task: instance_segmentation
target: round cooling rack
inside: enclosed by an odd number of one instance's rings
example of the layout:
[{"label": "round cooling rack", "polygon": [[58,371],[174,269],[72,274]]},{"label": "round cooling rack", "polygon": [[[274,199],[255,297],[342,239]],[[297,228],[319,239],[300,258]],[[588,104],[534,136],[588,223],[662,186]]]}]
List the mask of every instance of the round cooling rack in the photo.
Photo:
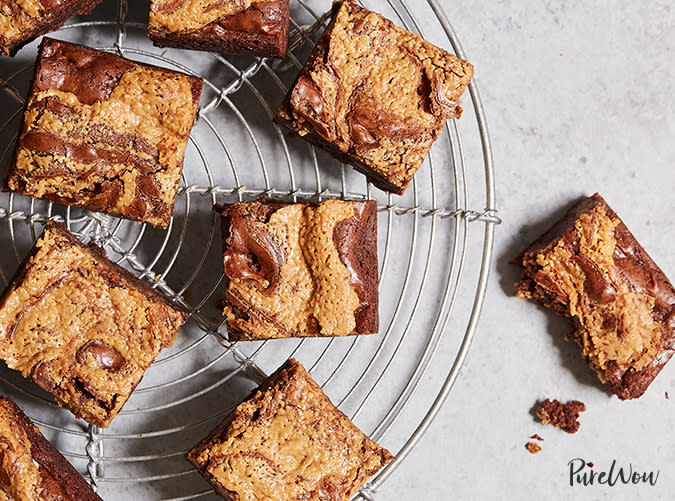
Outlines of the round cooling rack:
[{"label": "round cooling rack", "polygon": [[[72,20],[52,36],[119,53],[130,58],[204,77],[205,85],[197,121],[187,149],[183,176],[173,219],[167,230],[7,193],[0,193],[0,283],[4,288],[50,218],[64,221],[83,241],[93,241],[106,249],[109,257],[190,309],[191,316],[173,347],[162,352],[124,408],[107,430],[89,426],[56,405],[48,394],[5,367],[0,368],[0,391],[14,398],[46,435],[88,479],[104,499],[216,499],[208,485],[182,455],[218,424],[259,382],[292,355],[303,363],[335,404],[371,437],[396,454],[398,460],[388,465],[360,491],[358,498],[376,500],[376,492],[418,442],[445,401],[467,353],[483,302],[491,261],[494,226],[499,223],[494,200],[493,167],[488,133],[477,87],[473,82],[464,98],[464,117],[449,123],[408,190],[402,197],[375,190],[361,175],[299,139],[287,136],[270,119],[328,20],[329,0],[291,0],[292,31],[290,56],[284,61],[237,57],[153,47],[145,35],[148,2],[107,1],[89,17]],[[348,338],[229,343],[219,300],[224,296],[221,245],[214,204],[253,199],[264,194],[289,200],[376,199],[379,209],[380,335]],[[0,176],[5,177],[10,163],[36,53],[37,41],[0,65],[0,98],[8,118],[0,127]],[[369,0],[364,5],[389,17],[398,24],[465,58],[456,36],[437,1]]]}]

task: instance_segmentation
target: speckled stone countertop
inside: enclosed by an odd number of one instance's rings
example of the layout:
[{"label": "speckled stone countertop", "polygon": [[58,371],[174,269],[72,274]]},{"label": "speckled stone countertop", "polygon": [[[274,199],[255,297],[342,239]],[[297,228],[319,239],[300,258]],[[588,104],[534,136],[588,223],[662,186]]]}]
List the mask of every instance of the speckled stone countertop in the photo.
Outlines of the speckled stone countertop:
[{"label": "speckled stone countertop", "polygon": [[[475,64],[494,147],[498,204],[504,224],[498,228],[493,271],[486,305],[468,360],[442,412],[420,444],[397,473],[379,490],[382,499],[672,499],[675,482],[675,451],[671,441],[675,431],[675,361],[668,364],[641,400],[622,402],[607,393],[581,359],[576,345],[562,340],[568,324],[535,305],[513,297],[513,284],[520,272],[508,262],[581,196],[600,191],[671,280],[675,280],[675,256],[671,248],[675,238],[675,142],[675,70],[675,8],[671,1],[634,2],[498,1],[442,2],[469,58]],[[597,473],[622,466],[641,473],[660,470],[656,484],[569,486],[569,462],[577,457],[593,463]],[[564,400],[579,399],[588,405],[575,436],[536,423],[530,411],[535,401],[548,397]],[[532,456],[524,447],[534,432],[544,437],[541,453]]]}]

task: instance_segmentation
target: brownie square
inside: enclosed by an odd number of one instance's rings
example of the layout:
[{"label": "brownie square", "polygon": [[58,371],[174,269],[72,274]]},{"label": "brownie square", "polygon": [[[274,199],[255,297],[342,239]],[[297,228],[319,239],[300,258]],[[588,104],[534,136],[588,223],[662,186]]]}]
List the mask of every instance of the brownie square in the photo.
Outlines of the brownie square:
[{"label": "brownie square", "polygon": [[447,120],[461,116],[460,98],[473,76],[473,68],[471,64],[425,41],[420,37],[396,26],[389,20],[350,1],[334,4],[333,18],[276,114],[275,121],[287,127],[302,137],[364,173],[374,185],[384,190],[399,194],[406,190]]},{"label": "brownie square", "polygon": [[287,54],[289,23],[289,0],[222,0],[217,2],[202,0],[195,2],[177,2],[173,0],[151,0],[148,34],[156,46],[219,52],[223,54],[284,58]]},{"label": "brownie square", "polygon": [[14,0],[0,0],[0,54],[13,56],[23,46],[39,36],[59,27],[70,17],[89,14],[102,0],[67,0],[63,1],[45,0],[18,1]]},{"label": "brownie square", "polygon": [[377,207],[375,201],[355,202],[334,200],[318,203],[288,203],[267,199],[215,207],[221,216],[226,290],[224,314],[227,320],[229,338],[233,340],[253,340],[275,338],[325,336],[340,336],[378,333]]},{"label": "brownie square", "polygon": [[561,316],[570,318],[574,328],[571,337],[578,343],[589,366],[596,371],[600,380],[622,399],[639,398],[671,357],[675,348],[675,290],[667,278],[604,199],[596,194],[580,201],[547,232],[538,239],[518,258],[525,270],[523,278],[516,286],[518,297],[532,299]]},{"label": "brownie square", "polygon": [[120,410],[142,378],[143,374],[162,349],[172,344],[178,331],[189,315],[186,311],[119,266],[106,259],[104,251],[92,244],[84,245],[60,223],[49,222],[33,250],[0,300],[0,357],[6,364],[54,395],[57,402],[91,424],[106,428]]},{"label": "brownie square", "polygon": [[17,500],[60,500],[101,501],[100,497],[94,492],[84,479],[62,455],[43,436],[18,406],[10,398],[0,397],[0,499]]},{"label": "brownie square", "polygon": [[116,55],[74,44],[46,38],[42,42],[13,163],[6,184],[11,191],[37,198],[112,214],[166,228],[170,222],[182,171],[184,152],[195,117],[202,86],[202,79],[172,71],[134,62]]},{"label": "brownie square", "polygon": [[304,499],[342,501],[348,501],[370,477],[395,458],[358,429],[328,398],[299,362],[291,358],[252,394],[204,440],[188,453],[187,457],[213,486],[217,493],[233,501],[261,499],[286,500]]}]

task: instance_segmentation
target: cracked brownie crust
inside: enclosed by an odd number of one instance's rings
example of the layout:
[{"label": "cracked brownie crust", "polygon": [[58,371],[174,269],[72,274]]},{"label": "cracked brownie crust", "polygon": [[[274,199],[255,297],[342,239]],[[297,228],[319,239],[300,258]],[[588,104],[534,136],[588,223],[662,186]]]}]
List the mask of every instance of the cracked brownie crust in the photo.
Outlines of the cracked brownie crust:
[{"label": "cracked brownie crust", "polygon": [[525,269],[523,278],[516,286],[519,297],[532,299],[562,316],[570,318],[574,324],[573,339],[578,343],[587,362],[597,373],[600,380],[622,399],[639,398],[672,356],[675,345],[675,290],[670,282],[603,198],[597,194],[579,202],[563,219],[530,246],[519,259]]},{"label": "cracked brownie crust", "polygon": [[289,0],[152,0],[149,21],[148,35],[156,46],[212,51],[228,54],[283,58],[287,54],[289,22]]},{"label": "cracked brownie crust", "polygon": [[8,398],[0,397],[0,499],[9,501],[16,500],[28,501],[49,500],[101,501],[82,477],[73,467],[43,436],[16,404]]},{"label": "cracked brownie crust", "polygon": [[6,183],[8,190],[33,197],[118,215],[164,228],[170,222],[182,170],[185,148],[194,120],[202,86],[202,80],[179,73],[134,62],[116,55],[73,44],[45,38],[41,47],[31,92],[28,99],[13,165]]},{"label": "cracked brownie crust", "polygon": [[270,200],[261,200],[215,207],[221,215],[226,283],[226,306],[224,312],[227,319],[229,338],[238,340],[319,336],[339,336],[376,333],[378,328],[377,253],[377,215],[375,202],[352,202],[333,200],[319,203],[293,204]]},{"label": "cracked brownie crust", "polygon": [[367,480],[384,466],[395,459],[390,453],[368,438],[341,412],[331,402],[298,361],[290,359],[243,403],[208,437],[189,452],[187,457],[213,486],[217,493],[233,501],[276,500],[315,500],[348,501]]},{"label": "cracked brownie crust", "polygon": [[66,1],[54,0],[0,0],[0,53],[6,55],[14,55],[23,46],[39,36],[59,27],[70,17],[89,14],[102,0],[70,0]]},{"label": "cracked brownie crust", "polygon": [[473,65],[425,41],[420,37],[398,27],[389,20],[350,1],[334,4],[333,18],[275,116],[275,121],[284,125],[304,138],[366,174],[375,186],[401,195],[410,183],[447,120],[461,116],[460,98],[473,76]]},{"label": "cracked brownie crust", "polygon": [[180,327],[187,319],[187,312],[125,270],[106,259],[103,251],[94,245],[85,246],[60,223],[50,222],[37,242],[35,248],[0,301],[0,358],[12,369],[16,370],[55,396],[57,402],[91,424],[106,427],[123,406],[160,350],[172,344]]}]

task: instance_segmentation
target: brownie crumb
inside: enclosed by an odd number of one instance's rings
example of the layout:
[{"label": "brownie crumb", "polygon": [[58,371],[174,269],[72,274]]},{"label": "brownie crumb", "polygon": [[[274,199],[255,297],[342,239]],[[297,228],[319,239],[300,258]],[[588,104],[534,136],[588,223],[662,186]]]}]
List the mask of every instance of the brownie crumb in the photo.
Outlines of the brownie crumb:
[{"label": "brownie crumb", "polygon": [[526,449],[532,454],[536,454],[540,452],[542,448],[540,445],[535,442],[528,442],[526,445]]},{"label": "brownie crumb", "polygon": [[539,441],[544,441],[544,440],[541,436],[537,434],[534,434],[528,438],[533,439],[535,439]]},{"label": "brownie crumb", "polygon": [[569,433],[575,433],[578,431],[580,424],[578,420],[580,413],[586,410],[585,403],[578,401],[570,401],[564,404],[556,400],[547,399],[539,405],[536,414],[542,423],[551,425]]},{"label": "brownie crumb", "polygon": [[594,463],[592,462],[587,462],[587,466],[591,468],[594,467]]},{"label": "brownie crumb", "polygon": [[665,392],[665,395],[666,399],[669,399],[669,395],[668,392]]}]

